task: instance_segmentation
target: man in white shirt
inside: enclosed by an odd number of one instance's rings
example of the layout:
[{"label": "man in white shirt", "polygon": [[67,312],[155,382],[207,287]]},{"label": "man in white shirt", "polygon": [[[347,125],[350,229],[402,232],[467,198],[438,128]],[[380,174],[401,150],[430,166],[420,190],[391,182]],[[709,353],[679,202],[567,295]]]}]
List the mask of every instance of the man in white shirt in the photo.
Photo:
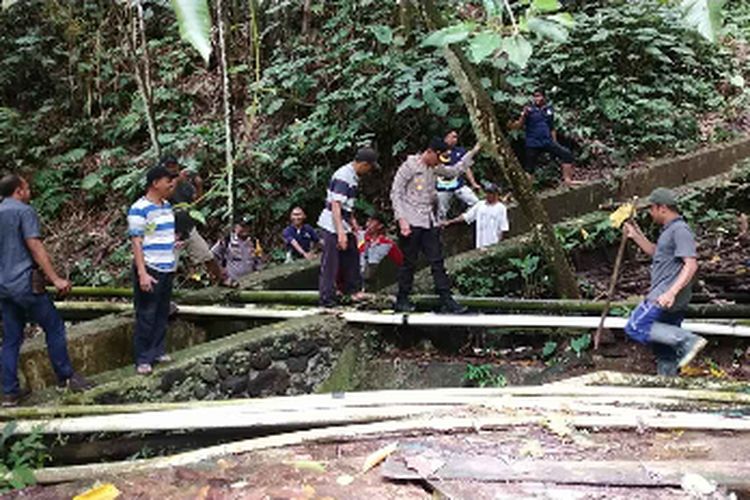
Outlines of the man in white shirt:
[{"label": "man in white shirt", "polygon": [[509,231],[509,226],[506,206],[499,201],[499,190],[496,184],[489,183],[484,188],[486,199],[478,202],[463,214],[453,219],[444,222],[443,225],[446,226],[463,221],[468,224],[476,222],[476,227],[475,232],[476,248],[483,248],[497,243],[502,240],[503,232]]}]

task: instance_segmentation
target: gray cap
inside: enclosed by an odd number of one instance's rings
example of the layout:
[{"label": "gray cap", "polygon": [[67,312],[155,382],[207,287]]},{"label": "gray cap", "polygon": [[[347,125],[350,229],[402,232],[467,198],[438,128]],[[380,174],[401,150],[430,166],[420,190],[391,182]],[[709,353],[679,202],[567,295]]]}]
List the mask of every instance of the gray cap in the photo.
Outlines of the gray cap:
[{"label": "gray cap", "polygon": [[378,157],[378,153],[374,149],[367,147],[363,147],[358,150],[355,156],[354,160],[358,162],[362,162],[370,164],[375,169],[379,168],[379,164],[377,163]]},{"label": "gray cap", "polygon": [[499,193],[500,191],[499,187],[494,183],[490,182],[486,182],[484,183],[483,184],[483,189],[485,193]]},{"label": "gray cap", "polygon": [[662,187],[658,187],[652,191],[648,199],[651,204],[660,205],[673,206],[671,207],[677,206],[677,194],[673,190],[666,188]]}]

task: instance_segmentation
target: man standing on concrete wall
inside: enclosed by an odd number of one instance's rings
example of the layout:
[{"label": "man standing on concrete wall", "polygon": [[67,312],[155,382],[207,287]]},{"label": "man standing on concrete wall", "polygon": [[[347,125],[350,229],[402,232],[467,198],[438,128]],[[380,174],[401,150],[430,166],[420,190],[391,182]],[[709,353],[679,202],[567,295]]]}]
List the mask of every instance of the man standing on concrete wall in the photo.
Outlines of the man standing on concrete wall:
[{"label": "man standing on concrete wall", "polygon": [[474,157],[480,148],[479,143],[454,166],[443,166],[438,156],[449,149],[441,137],[435,137],[423,152],[409,156],[399,168],[394,179],[390,194],[395,218],[398,222],[400,247],[404,256],[404,264],[399,268],[398,283],[398,292],[395,310],[399,312],[407,312],[415,309],[408,299],[412,289],[419,252],[423,252],[430,265],[436,292],[439,296],[441,312],[458,314],[466,312],[466,308],[456,303],[451,294],[449,279],[445,270],[440,223],[437,213],[437,204],[436,175],[447,177],[462,175],[472,163]]},{"label": "man standing on concrete wall", "polygon": [[171,361],[165,350],[166,334],[176,261],[175,254],[175,217],[168,199],[171,195],[175,185],[175,175],[164,166],[160,165],[149,169],[146,178],[146,194],[134,203],[128,211],[128,223],[134,259],[134,299],[136,322],[133,340],[135,360],[137,373],[143,375],[151,374],[154,363]]},{"label": "man standing on concrete wall", "polygon": [[[438,216],[441,221],[446,220],[451,204],[452,199],[455,197],[462,201],[469,208],[473,207],[479,200],[472,188],[479,191],[481,187],[476,181],[471,168],[467,168],[464,175],[449,177],[437,176],[436,184],[438,199]],[[458,145],[458,132],[455,130],[451,130],[444,136],[444,141],[449,149],[441,154],[439,158],[442,164],[448,166],[453,166],[457,164],[466,153],[466,149]],[[470,183],[470,187],[465,184],[464,177]]]},{"label": "man standing on concrete wall", "polygon": [[30,321],[37,323],[44,331],[49,357],[60,386],[76,391],[88,389],[91,385],[84,377],[74,372],[68,353],[64,323],[44,287],[48,279],[62,296],[71,290],[71,283],[58,275],[41,240],[39,221],[35,210],[29,204],[32,195],[28,182],[18,175],[10,174],[0,179],[0,289],[3,325],[2,364],[3,406],[16,406],[22,397],[17,372],[20,349],[23,342],[25,324]]},{"label": "man standing on concrete wall", "polygon": [[372,148],[361,148],[357,152],[353,161],[339,168],[331,177],[326,194],[326,204],[318,219],[318,224],[322,230],[323,247],[319,280],[320,304],[325,307],[336,306],[336,280],[340,270],[343,284],[342,292],[355,297],[361,293],[361,277],[356,235],[358,227],[354,214],[354,208],[360,176],[368,173],[377,166],[377,154]]},{"label": "man standing on concrete wall", "polygon": [[653,221],[663,227],[656,244],[652,243],[635,224],[625,222],[624,231],[644,252],[653,257],[651,268],[651,286],[647,297],[630,315],[625,331],[630,337],[639,342],[653,344],[658,359],[657,374],[672,376],[677,374],[678,369],[689,364],[707,343],[705,339],[679,327],[685,315],[691,297],[693,280],[698,267],[695,236],[677,210],[677,195],[667,188],[656,188],[649,197],[649,213]]}]

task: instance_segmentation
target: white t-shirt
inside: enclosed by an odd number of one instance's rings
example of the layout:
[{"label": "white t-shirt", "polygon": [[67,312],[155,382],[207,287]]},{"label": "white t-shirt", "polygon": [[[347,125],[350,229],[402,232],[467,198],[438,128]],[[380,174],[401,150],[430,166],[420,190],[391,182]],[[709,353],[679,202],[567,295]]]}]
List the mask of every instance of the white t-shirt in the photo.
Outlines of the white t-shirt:
[{"label": "white t-shirt", "polygon": [[476,221],[476,248],[484,247],[498,243],[502,238],[502,233],[509,230],[509,225],[507,215],[507,208],[500,202],[490,205],[484,200],[477,203],[464,213],[463,217],[466,223],[470,224]]}]

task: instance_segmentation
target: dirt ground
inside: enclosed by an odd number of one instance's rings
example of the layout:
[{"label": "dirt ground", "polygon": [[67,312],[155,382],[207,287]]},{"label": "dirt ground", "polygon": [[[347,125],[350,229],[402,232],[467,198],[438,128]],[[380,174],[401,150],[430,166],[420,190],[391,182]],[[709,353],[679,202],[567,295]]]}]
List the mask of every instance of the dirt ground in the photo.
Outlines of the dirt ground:
[{"label": "dirt ground", "polygon": [[643,488],[573,485],[559,485],[552,482],[494,482],[480,480],[448,480],[430,484],[424,481],[392,481],[383,477],[384,464],[362,474],[363,463],[371,453],[397,441],[399,448],[393,456],[410,447],[426,446],[448,453],[490,455],[508,462],[528,460],[533,448],[534,458],[552,461],[565,460],[704,460],[745,462],[750,454],[750,435],[729,432],[633,431],[609,431],[585,433],[585,441],[571,440],[538,426],[476,433],[395,436],[341,443],[314,444],[262,451],[227,457],[193,466],[113,477],[107,477],[51,486],[36,486],[2,497],[17,499],[31,498],[40,500],[70,498],[87,490],[97,482],[112,482],[126,499],[190,499],[297,500],[350,499],[354,500],[451,498],[473,500],[496,498],[667,499],[687,497],[678,486]]}]

